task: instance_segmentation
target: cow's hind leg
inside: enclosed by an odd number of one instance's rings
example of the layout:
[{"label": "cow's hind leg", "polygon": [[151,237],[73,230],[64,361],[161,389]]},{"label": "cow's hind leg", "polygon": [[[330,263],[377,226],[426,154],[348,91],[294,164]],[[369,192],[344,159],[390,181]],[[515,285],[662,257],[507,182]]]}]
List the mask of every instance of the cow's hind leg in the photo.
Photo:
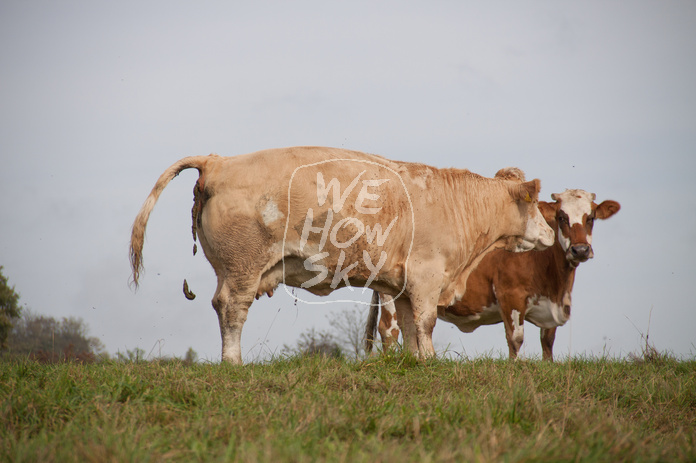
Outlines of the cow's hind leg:
[{"label": "cow's hind leg", "polygon": [[248,310],[254,299],[256,291],[255,287],[249,286],[250,290],[240,290],[237,285],[232,285],[229,281],[219,280],[217,289],[212,301],[212,304],[217,313],[219,322],[222,342],[222,361],[229,362],[240,365],[242,364],[241,346],[241,337],[243,326],[247,318]]},{"label": "cow's hind leg", "polygon": [[405,349],[415,354],[418,352],[418,347],[416,329],[413,312],[410,302],[406,297],[402,296],[394,300],[396,311],[397,320],[402,330],[403,342]]},{"label": "cow's hind leg", "polygon": [[198,236],[208,259],[215,270],[218,281],[217,288],[212,300],[212,304],[218,316],[222,341],[222,360],[236,364],[242,364],[241,347],[242,328],[247,318],[248,311],[257,293],[264,268],[269,261],[270,240],[267,233],[256,220],[230,211],[229,205],[213,196],[206,204],[201,213],[202,226],[198,228]]}]

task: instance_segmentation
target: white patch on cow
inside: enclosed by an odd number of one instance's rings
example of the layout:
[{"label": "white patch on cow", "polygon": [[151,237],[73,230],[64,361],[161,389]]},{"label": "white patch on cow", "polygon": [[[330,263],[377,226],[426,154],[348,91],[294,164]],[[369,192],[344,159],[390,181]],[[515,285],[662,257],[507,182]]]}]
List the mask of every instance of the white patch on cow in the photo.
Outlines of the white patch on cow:
[{"label": "white patch on cow", "polygon": [[420,176],[417,176],[412,179],[415,184],[421,188],[421,189],[426,190],[427,188],[426,182],[424,178]]},{"label": "white patch on cow", "polygon": [[[526,315],[525,319],[538,327],[548,329],[564,325],[569,318],[566,314],[563,307],[555,303],[545,296],[533,296],[528,299],[528,303]],[[563,304],[567,301],[570,307],[570,293],[565,293]]]},{"label": "white patch on cow", "polygon": [[284,214],[279,210],[277,204],[273,200],[269,200],[266,204],[265,208],[262,212],[262,218],[265,225],[268,225],[280,219],[284,218]]},{"label": "white patch on cow", "polygon": [[570,238],[566,237],[562,232],[558,234],[558,240],[563,250],[564,251],[568,251],[568,250],[570,246],[571,242]]},{"label": "white patch on cow", "polygon": [[512,322],[513,326],[513,341],[516,343],[522,343],[524,339],[524,329],[523,320],[520,320],[520,312],[513,309],[511,313]]},{"label": "white patch on cow", "polygon": [[567,215],[571,226],[575,224],[583,224],[583,216],[592,214],[592,202],[594,198],[594,195],[583,190],[573,189],[575,190],[567,190],[560,194],[555,195],[556,199],[561,201],[561,208]]},{"label": "white patch on cow", "polygon": [[399,328],[396,315],[396,311],[395,304],[392,297],[387,297],[382,305],[382,310],[386,310],[390,315],[391,319],[391,325],[387,328],[387,332],[391,335],[392,330],[398,330]]},{"label": "white patch on cow", "polygon": [[500,311],[500,307],[497,303],[490,306],[482,308],[482,311],[473,315],[461,316],[447,312],[438,312],[438,318],[444,321],[455,324],[462,332],[470,333],[482,325],[490,325],[502,322],[502,317]]}]

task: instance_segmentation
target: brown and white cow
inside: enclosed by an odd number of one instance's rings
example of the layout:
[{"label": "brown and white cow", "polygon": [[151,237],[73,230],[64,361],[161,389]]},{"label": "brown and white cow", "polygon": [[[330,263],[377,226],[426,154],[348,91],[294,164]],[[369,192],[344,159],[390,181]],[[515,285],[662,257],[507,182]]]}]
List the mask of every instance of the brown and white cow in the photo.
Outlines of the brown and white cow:
[{"label": "brown and white cow", "polygon": [[449,305],[463,296],[468,272],[480,257],[497,248],[519,251],[547,248],[554,242],[553,234],[536,207],[540,182],[485,178],[462,169],[439,169],[421,164],[392,161],[379,156],[339,149],[312,147],[297,147],[264,151],[232,157],[209,156],[187,157],[173,164],[160,177],[132,225],[131,264],[136,288],[142,267],[142,250],[147,219],[164,188],[181,170],[196,168],[200,173],[194,189],[193,229],[219,281],[211,303],[217,313],[221,332],[223,360],[241,364],[241,331],[254,296],[271,292],[280,284],[303,288],[317,295],[325,295],[343,286],[369,287],[396,297],[397,309],[402,315],[406,347],[423,356],[434,355],[431,335],[437,318],[437,305]]},{"label": "brown and white cow", "polygon": [[[541,328],[541,342],[544,359],[552,361],[556,328],[566,323],[571,314],[571,294],[578,265],[593,257],[592,240],[593,223],[597,219],[607,219],[620,210],[619,202],[607,200],[598,205],[594,203],[595,195],[582,190],[566,190],[563,194],[552,194],[553,203],[539,202],[539,207],[548,223],[556,232],[558,238],[553,246],[543,251],[513,254],[502,250],[493,251],[484,257],[469,278],[463,298],[452,305],[438,307],[438,318],[455,324],[463,332],[472,332],[481,325],[504,323],[510,358],[516,358],[524,337],[523,321],[528,321]],[[376,320],[380,296],[375,292],[366,330],[366,351],[371,351],[376,328],[380,334],[385,349],[398,339],[399,326],[396,322],[394,306],[389,296],[383,296],[379,324]]]}]

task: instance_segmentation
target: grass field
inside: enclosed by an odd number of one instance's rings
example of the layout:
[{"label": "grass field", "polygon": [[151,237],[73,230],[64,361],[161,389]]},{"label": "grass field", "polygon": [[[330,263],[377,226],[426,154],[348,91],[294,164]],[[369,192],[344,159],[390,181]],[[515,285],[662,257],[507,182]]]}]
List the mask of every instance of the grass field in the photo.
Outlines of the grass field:
[{"label": "grass field", "polygon": [[84,461],[237,461],[298,462],[323,461],[378,462],[481,461],[696,461],[696,360],[680,361],[663,357],[646,361],[595,359],[572,359],[555,363],[478,359],[467,361],[436,360],[421,362],[408,355],[392,354],[355,362],[318,356],[296,357],[240,367],[217,364],[186,364],[178,360],[135,363],[43,364],[26,361],[0,362],[0,460],[17,462]]}]

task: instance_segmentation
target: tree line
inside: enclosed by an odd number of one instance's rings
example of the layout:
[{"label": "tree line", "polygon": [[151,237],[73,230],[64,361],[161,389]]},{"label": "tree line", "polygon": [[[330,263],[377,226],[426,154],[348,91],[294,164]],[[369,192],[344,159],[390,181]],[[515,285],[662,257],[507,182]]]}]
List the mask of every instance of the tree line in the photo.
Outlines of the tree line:
[{"label": "tree line", "polygon": [[44,362],[73,361],[92,362],[102,357],[108,357],[105,347],[99,338],[89,336],[87,324],[80,318],[72,317],[65,317],[59,320],[49,316],[39,315],[27,309],[23,309],[19,303],[20,297],[14,286],[10,285],[0,266],[0,350],[5,358],[20,357],[27,357]]}]

